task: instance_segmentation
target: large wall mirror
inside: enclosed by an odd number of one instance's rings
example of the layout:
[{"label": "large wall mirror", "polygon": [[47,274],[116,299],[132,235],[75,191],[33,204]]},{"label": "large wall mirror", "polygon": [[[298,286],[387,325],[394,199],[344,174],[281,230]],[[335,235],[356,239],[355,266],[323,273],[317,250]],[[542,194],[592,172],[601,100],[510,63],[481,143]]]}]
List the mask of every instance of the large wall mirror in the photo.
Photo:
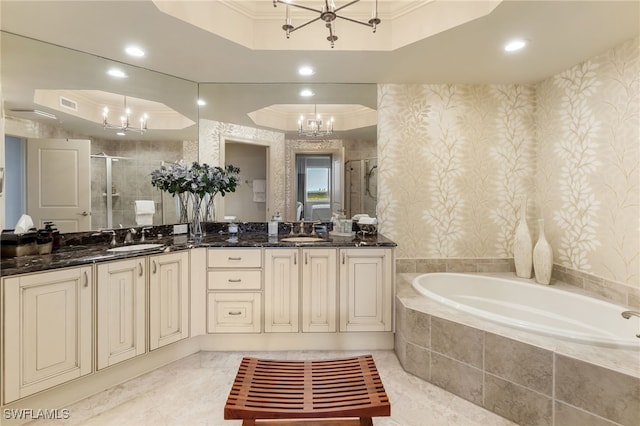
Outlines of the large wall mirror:
[{"label": "large wall mirror", "polygon": [[[246,84],[198,83],[2,31],[2,89],[5,117],[5,228],[11,229],[23,212],[39,216],[33,205],[48,204],[58,211],[72,204],[70,218],[52,216],[49,211],[41,214],[44,219],[54,220],[63,232],[105,228],[130,227],[138,224],[135,209],[135,201],[152,201],[154,206],[152,225],[177,223],[175,199],[151,186],[150,172],[164,163],[180,160],[205,162],[213,165],[232,164],[241,168],[241,184],[237,191],[216,202],[216,220],[228,217],[243,221],[263,221],[278,213],[286,220],[327,220],[333,210],[349,215],[360,213],[375,215],[377,182],[376,155],[376,84],[328,84],[266,83]],[[63,170],[48,165],[63,163],[64,156],[53,148],[56,142],[62,143],[63,150],[87,156],[89,174],[71,173],[73,164]],[[104,128],[104,107],[108,106],[107,123],[118,126],[126,104],[131,109],[130,128],[139,127],[138,116],[147,112],[147,129],[143,134],[131,129],[118,136],[118,129]],[[317,112],[324,121],[324,127],[333,116],[333,134],[314,137],[298,134],[300,116],[305,129]],[[74,205],[78,201],[69,188],[83,185],[80,176],[89,176],[87,207]],[[123,79],[113,78],[106,73],[116,67],[128,76]],[[43,160],[37,168],[27,163],[34,153]],[[311,89],[316,95],[311,98],[300,98],[301,89]],[[325,156],[325,166],[318,166],[314,156]],[[42,178],[47,170],[59,179]],[[197,107],[196,99],[206,100],[206,105]],[[324,183],[312,176],[326,176]],[[72,148],[71,143],[78,143],[80,148]],[[43,145],[47,152],[38,151]]]},{"label": "large wall mirror", "polygon": [[[33,215],[37,227],[42,219],[52,220],[65,232],[103,228],[128,227],[143,223],[164,224],[177,222],[175,199],[151,186],[150,172],[160,167],[162,163],[180,160],[194,161],[198,160],[197,133],[197,83],[16,35],[4,32],[1,36],[2,72],[2,93],[4,100],[5,126],[5,228],[12,228],[22,213]],[[136,215],[135,206],[138,201],[154,211],[152,218]],[[129,129],[119,129],[125,106],[131,110]],[[139,118],[144,112],[148,115],[145,132],[141,134]],[[119,69],[127,77],[118,79],[107,74],[110,69]],[[104,127],[105,105],[108,109],[106,116],[110,128]]]},{"label": "large wall mirror", "polygon": [[[287,221],[329,221],[333,212],[342,213],[349,217],[361,213],[376,215],[377,181],[376,113],[377,93],[375,84],[314,84],[292,83],[228,84],[207,83],[199,85],[199,97],[207,103],[200,108],[199,139],[199,159],[215,164],[232,164],[240,167],[242,184],[236,193],[229,195],[216,204],[217,217],[236,218],[240,220],[264,220],[278,213]],[[313,133],[314,119],[322,121],[315,136],[308,133]],[[313,97],[301,97],[302,90],[312,91]],[[331,134],[323,134],[329,125],[333,127]]]}]

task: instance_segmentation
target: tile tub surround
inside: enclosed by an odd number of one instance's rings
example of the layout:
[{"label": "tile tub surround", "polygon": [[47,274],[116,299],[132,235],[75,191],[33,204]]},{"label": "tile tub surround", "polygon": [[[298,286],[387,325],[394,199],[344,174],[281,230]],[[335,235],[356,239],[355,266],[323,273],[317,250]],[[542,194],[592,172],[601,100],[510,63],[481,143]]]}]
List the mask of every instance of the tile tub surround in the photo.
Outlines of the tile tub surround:
[{"label": "tile tub surround", "polygon": [[[404,369],[461,397],[520,424],[560,426],[577,424],[584,425],[636,425],[640,414],[640,352],[632,350],[600,347],[564,341],[511,328],[480,319],[432,301],[418,294],[411,286],[411,279],[420,274],[398,272],[397,277],[395,351]],[[557,286],[576,290],[570,286],[557,282]],[[496,276],[514,275],[496,272]]]}]

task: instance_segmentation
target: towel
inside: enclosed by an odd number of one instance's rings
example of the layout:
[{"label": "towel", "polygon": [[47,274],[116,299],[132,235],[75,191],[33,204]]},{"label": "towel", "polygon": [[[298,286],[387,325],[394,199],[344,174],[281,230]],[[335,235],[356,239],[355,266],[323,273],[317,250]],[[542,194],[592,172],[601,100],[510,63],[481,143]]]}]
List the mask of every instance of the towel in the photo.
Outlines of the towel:
[{"label": "towel", "polygon": [[153,225],[153,218],[155,211],[155,202],[152,200],[135,200],[135,210],[136,224],[139,226],[148,226]]},{"label": "towel", "polygon": [[138,214],[154,214],[155,212],[155,202],[152,200],[136,200],[135,203],[135,213]]},{"label": "towel", "polygon": [[266,180],[260,179],[253,179],[253,202],[266,202]]}]

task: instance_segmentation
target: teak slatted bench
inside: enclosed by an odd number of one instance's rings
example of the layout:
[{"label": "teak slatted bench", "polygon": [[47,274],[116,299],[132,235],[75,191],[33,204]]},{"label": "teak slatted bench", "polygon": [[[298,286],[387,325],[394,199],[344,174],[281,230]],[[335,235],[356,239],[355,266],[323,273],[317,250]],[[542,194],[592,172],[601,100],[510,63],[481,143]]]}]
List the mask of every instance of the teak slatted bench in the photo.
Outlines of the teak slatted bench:
[{"label": "teak slatted bench", "polygon": [[[390,416],[390,404],[372,356],[365,355],[350,358],[322,361],[281,361],[244,357],[227,400],[224,411],[224,419],[243,419],[243,426],[258,425],[308,424],[321,425],[372,425],[372,416]],[[298,419],[291,423],[274,420]],[[312,422],[304,419],[316,419]]]}]

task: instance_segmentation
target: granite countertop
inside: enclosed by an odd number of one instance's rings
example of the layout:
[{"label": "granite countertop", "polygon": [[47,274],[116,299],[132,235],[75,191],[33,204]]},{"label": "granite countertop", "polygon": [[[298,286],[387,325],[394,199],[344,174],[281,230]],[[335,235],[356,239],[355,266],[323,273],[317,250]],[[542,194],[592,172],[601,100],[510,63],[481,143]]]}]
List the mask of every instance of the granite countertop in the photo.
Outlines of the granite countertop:
[{"label": "granite countertop", "polygon": [[[323,240],[311,242],[288,242],[283,240],[291,235],[284,233],[270,238],[267,233],[259,232],[240,232],[237,238],[231,238],[226,231],[210,232],[198,243],[185,234],[181,235],[147,238],[143,243],[148,244],[158,243],[163,245],[157,248],[142,251],[122,252],[108,252],[110,235],[105,234],[97,241],[70,240],[58,250],[46,255],[38,255],[9,258],[0,260],[0,277],[5,277],[13,275],[74,266],[90,265],[94,263],[183,250],[199,247],[237,248],[268,247],[274,248],[281,247],[395,247],[396,243],[379,234],[363,237],[357,234],[353,236],[337,236],[330,234],[317,234]],[[118,246],[123,246],[121,237]],[[133,244],[138,244],[137,239]]]}]

